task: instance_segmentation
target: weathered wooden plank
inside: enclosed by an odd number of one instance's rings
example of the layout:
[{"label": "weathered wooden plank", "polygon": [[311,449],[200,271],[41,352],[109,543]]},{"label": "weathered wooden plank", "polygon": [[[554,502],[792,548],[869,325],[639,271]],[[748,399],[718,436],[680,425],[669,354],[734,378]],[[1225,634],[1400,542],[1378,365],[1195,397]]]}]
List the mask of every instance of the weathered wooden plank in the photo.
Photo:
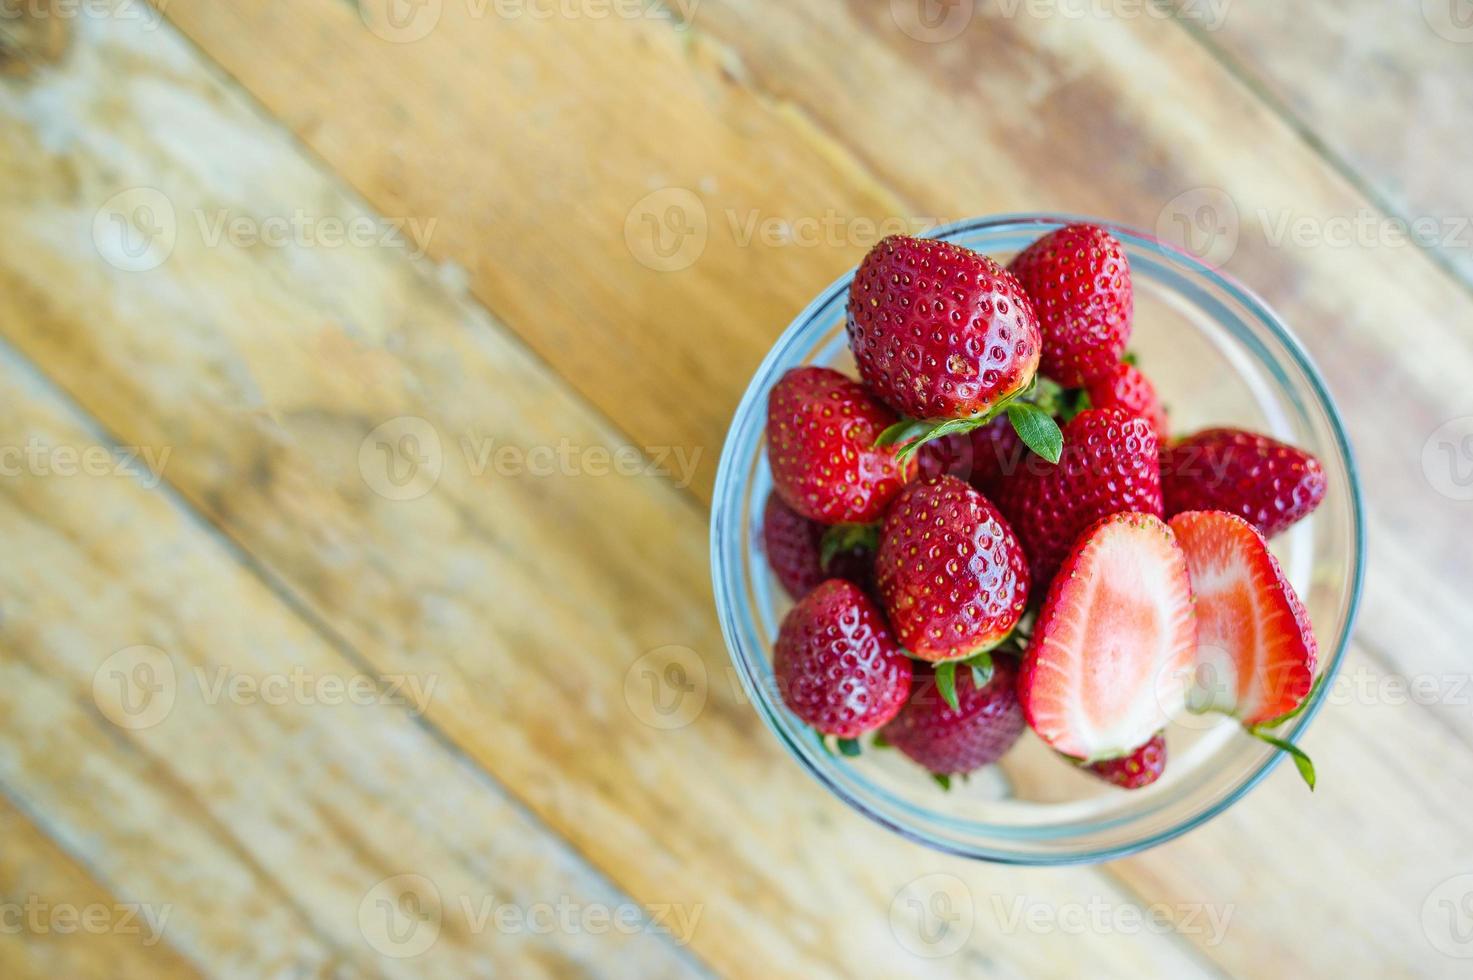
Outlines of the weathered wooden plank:
[{"label": "weathered wooden plank", "polygon": [[1380,214],[1346,216],[1363,219],[1343,223],[1336,233],[1389,248],[1409,248],[1412,239],[1433,251],[1468,283],[1473,283],[1473,196],[1468,192],[1461,165],[1473,150],[1467,122],[1473,112],[1473,27],[1461,0],[1397,4],[1352,0],[1344,3],[1312,3],[1293,8],[1270,4],[1237,4],[1199,38],[1286,112],[1311,141],[1325,148],[1354,179],[1376,195],[1405,224],[1388,224]]},{"label": "weathered wooden plank", "polygon": [[116,896],[96,881],[7,800],[0,798],[0,955],[0,972],[10,978],[92,977],[155,978],[198,977],[201,972],[169,945],[166,933],[171,910],[137,898]]},{"label": "weathered wooden plank", "polygon": [[[192,218],[223,209],[258,222],[304,207],[349,221],[366,213],[197,61],[170,32],[125,36],[99,29],[80,35],[68,72],[3,99],[8,125],[0,166],[20,194],[0,193],[0,214],[36,234],[0,244],[0,320],[10,337],[128,442],[173,448],[167,479],[267,564],[375,671],[436,674],[442,680],[427,716],[640,901],[704,910],[689,940],[697,955],[729,974],[903,975],[917,968],[914,934],[891,920],[915,879],[936,872],[973,896],[981,916],[1024,896],[1058,907],[1132,901],[1107,878],[1084,868],[1046,874],[966,864],[896,841],[815,789],[766,735],[731,683],[705,584],[705,517],[687,495],[648,475],[601,474],[598,452],[629,448],[482,312],[392,249],[208,245]],[[939,976],[996,972],[1065,977],[1084,959],[1102,976],[1202,975],[1201,965],[1171,936],[1011,932],[983,925],[967,932],[965,946],[933,965]],[[172,253],[152,270],[128,272],[96,257],[93,202],[145,181],[158,189],[178,218]],[[634,680],[646,652],[680,645],[705,683],[682,727],[658,727]],[[380,446],[421,458],[438,439],[438,477],[432,488],[414,481],[407,456],[389,458],[405,485],[391,479]],[[282,780],[262,775],[274,796],[319,774],[305,759]],[[341,906],[306,882],[290,891],[310,909]],[[544,474],[541,450],[571,447],[573,465]],[[406,788],[388,797],[417,807],[444,791]],[[481,466],[483,449],[512,451]],[[131,199],[120,213],[142,219]],[[184,119],[191,138],[172,138]]]},{"label": "weathered wooden plank", "polygon": [[[360,669],[337,652],[238,561],[238,554],[161,491],[145,489],[171,464],[171,445],[114,451],[8,356],[0,357],[0,438],[6,475],[0,481],[0,520],[13,560],[0,567],[4,612],[0,625],[0,786],[44,821],[43,829],[127,896],[163,918],[167,941],[207,973],[225,975],[348,974],[553,976],[589,972],[640,977],[685,975],[700,968],[652,925],[649,913],[613,888],[415,720],[452,679],[422,665],[388,673]],[[681,908],[688,926],[698,925],[700,908]]]}]

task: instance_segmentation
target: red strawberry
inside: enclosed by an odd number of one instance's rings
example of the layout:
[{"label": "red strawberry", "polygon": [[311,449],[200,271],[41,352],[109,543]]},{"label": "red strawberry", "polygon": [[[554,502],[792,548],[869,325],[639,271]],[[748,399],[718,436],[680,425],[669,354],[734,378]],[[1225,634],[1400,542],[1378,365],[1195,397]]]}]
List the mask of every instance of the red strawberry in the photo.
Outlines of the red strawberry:
[{"label": "red strawberry", "polygon": [[910,484],[896,500],[885,519],[876,564],[877,587],[900,642],[913,656],[926,661],[961,659],[993,647],[1011,632],[1024,611],[1030,583],[1025,556],[1010,528],[990,502],[961,480],[945,475]]},{"label": "red strawberry", "polygon": [[1086,389],[1093,408],[1117,408],[1150,421],[1159,439],[1166,440],[1168,433],[1167,418],[1153,384],[1145,374],[1132,364],[1119,362],[1108,371],[1091,382]]},{"label": "red strawberry", "polygon": [[1311,513],[1325,497],[1328,482],[1320,462],[1314,456],[1265,436],[1238,430],[1222,428],[1203,431],[1173,443],[1161,453],[1162,483],[1167,517],[1194,510],[1220,510],[1233,513],[1253,523],[1261,533],[1270,538]]},{"label": "red strawberry", "polygon": [[1086,765],[1085,770],[1105,781],[1125,789],[1138,789],[1155,782],[1165,772],[1167,752],[1164,734],[1159,732],[1146,743],[1127,755]]},{"label": "red strawberry", "polygon": [[931,667],[918,667],[910,698],[895,719],[883,729],[884,739],[932,773],[946,775],[970,772],[1000,759],[1017,740],[1025,726],[1016,695],[1017,664],[1011,656],[998,655],[993,658],[993,675],[987,683],[978,688],[968,668],[956,671],[955,690],[958,707],[952,708],[939,692]]},{"label": "red strawberry", "polygon": [[946,473],[968,481],[988,499],[995,498],[1006,481],[1021,469],[1030,451],[1008,418],[1000,417],[967,433],[957,433],[929,441],[919,449],[917,455],[921,476],[932,476]]},{"label": "red strawberry", "polygon": [[1130,337],[1133,309],[1133,291],[1129,264],[1122,245],[1099,226],[1080,224],[1067,226],[1042,237],[1013,259],[1009,267],[1033,303],[1044,339],[1040,372],[1067,387],[1081,387],[1106,374],[1119,360]]},{"label": "red strawberry", "polygon": [[845,579],[868,589],[873,579],[874,549],[869,547],[857,546],[842,549],[823,562],[821,552],[825,526],[802,516],[787,506],[775,492],[768,497],[765,507],[762,533],[767,559],[779,582],[793,599],[800,599],[829,578]]},{"label": "red strawberry", "polygon": [[1276,719],[1297,708],[1312,686],[1318,647],[1304,608],[1261,535],[1247,522],[1233,514],[1218,512],[1185,512],[1174,517],[1170,523],[1184,552],[1197,603],[1198,638],[1193,709],[1229,713],[1249,727]]},{"label": "red strawberry", "polygon": [[1029,725],[1055,750],[1089,763],[1121,756],[1150,740],[1184,706],[1196,645],[1191,591],[1185,556],[1168,527],[1157,517],[1139,512],[1104,517],[1081,537],[1052,584],[1035,627],[1019,680],[1019,696]]},{"label": "red strawberry", "polygon": [[1150,423],[1117,409],[1087,409],[1064,427],[1064,451],[1059,463],[1055,466],[1030,453],[1017,476],[1005,482],[995,501],[1013,527],[1031,561],[1034,583],[1047,583],[1082,532],[1100,518],[1114,513],[1134,511],[1161,516],[1162,506],[1157,440]]},{"label": "red strawberry", "polygon": [[947,242],[891,236],[878,243],[864,258],[850,286],[847,326],[850,345],[863,378],[892,408],[915,419],[957,419],[978,416],[1029,385],[1036,371],[1041,340],[1038,325],[1027,298],[1011,275],[990,258]]},{"label": "red strawberry", "polygon": [[796,605],[783,620],[775,648],[774,673],[785,704],[798,717],[822,733],[850,739],[885,724],[899,712],[911,689],[911,663],[899,648],[875,605],[852,583],[832,579],[819,586]]},{"label": "red strawberry", "polygon": [[792,508],[805,517],[825,523],[869,523],[878,520],[914,470],[914,463],[897,461],[895,448],[873,448],[878,435],[897,418],[860,384],[831,369],[813,366],[791,369],[776,383],[769,396],[766,434],[775,491]]}]

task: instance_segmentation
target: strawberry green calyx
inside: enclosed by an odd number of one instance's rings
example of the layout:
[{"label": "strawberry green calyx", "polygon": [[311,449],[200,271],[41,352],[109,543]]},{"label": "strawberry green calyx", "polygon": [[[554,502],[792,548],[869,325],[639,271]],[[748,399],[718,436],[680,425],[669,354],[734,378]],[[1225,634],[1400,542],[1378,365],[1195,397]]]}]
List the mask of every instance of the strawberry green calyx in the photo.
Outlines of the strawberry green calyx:
[{"label": "strawberry green calyx", "polygon": [[1322,672],[1315,680],[1310,690],[1297,706],[1280,716],[1258,724],[1244,727],[1248,734],[1289,754],[1293,760],[1297,770],[1311,791],[1316,787],[1316,775],[1314,765],[1310,757],[1301,749],[1289,741],[1270,734],[1270,730],[1277,728],[1299,716],[1315,699],[1322,686],[1325,676]]},{"label": "strawberry green calyx", "polygon": [[821,567],[826,567],[838,554],[853,550],[875,551],[879,546],[880,526],[877,522],[870,524],[839,524],[829,527],[824,533],[820,541],[819,561]]},{"label": "strawberry green calyx", "polygon": [[1042,385],[1036,377],[1031,383],[1000,399],[986,411],[966,418],[934,420],[902,419],[881,432],[875,441],[874,448],[900,447],[895,456],[901,466],[927,443],[950,435],[968,433],[1006,415],[1019,436],[1028,447],[1051,463],[1057,463],[1062,452],[1063,442],[1062,434],[1050,411],[1035,400],[1042,394],[1056,401],[1059,396],[1050,394],[1050,387],[1058,391],[1058,386],[1046,381]]},{"label": "strawberry green calyx", "polygon": [[1252,736],[1290,755],[1298,772],[1311,791],[1316,787],[1316,777],[1314,765],[1310,757],[1299,747],[1288,741],[1268,734],[1258,727],[1244,729]]},{"label": "strawberry green calyx", "polygon": [[949,792],[951,788],[951,777],[949,774],[937,773],[932,773],[931,777],[936,784],[944,791]]},{"label": "strawberry green calyx", "polygon": [[934,672],[937,689],[948,705],[954,710],[960,710],[956,687],[956,670],[959,664],[971,668],[974,686],[980,689],[991,681],[995,668],[989,648],[964,658],[941,662],[935,665]]}]

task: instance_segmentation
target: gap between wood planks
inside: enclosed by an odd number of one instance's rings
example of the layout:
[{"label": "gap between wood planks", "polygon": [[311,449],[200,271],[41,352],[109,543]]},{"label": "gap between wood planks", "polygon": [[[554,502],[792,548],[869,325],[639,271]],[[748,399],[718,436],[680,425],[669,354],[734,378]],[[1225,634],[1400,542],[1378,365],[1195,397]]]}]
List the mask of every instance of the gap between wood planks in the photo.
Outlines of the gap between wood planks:
[{"label": "gap between wood planks", "polygon": [[[1210,38],[1209,33],[1186,17],[1174,16],[1170,19],[1188,34],[1219,67],[1269,110],[1316,156],[1374,209],[1384,215],[1410,223],[1413,217],[1401,210],[1342,154],[1338,152],[1284,101],[1229,53]],[[1430,246],[1419,235],[1408,235],[1409,242],[1436,268],[1473,299],[1473,283],[1460,273],[1441,249]]]}]

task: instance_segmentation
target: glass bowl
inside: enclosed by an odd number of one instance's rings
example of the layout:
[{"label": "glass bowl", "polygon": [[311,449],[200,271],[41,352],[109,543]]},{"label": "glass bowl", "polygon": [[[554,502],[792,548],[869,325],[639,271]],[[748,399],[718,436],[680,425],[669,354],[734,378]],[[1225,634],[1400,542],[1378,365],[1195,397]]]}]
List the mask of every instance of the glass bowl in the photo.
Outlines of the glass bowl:
[{"label": "glass bowl", "polygon": [[[859,812],[911,839],[943,851],[996,862],[1047,865],[1111,860],[1164,842],[1205,822],[1241,798],[1280,762],[1284,754],[1243,733],[1236,723],[1222,716],[1186,716],[1167,730],[1169,761],[1165,775],[1149,788],[1126,792],[1097,780],[1054,755],[1030,731],[1002,761],[943,791],[926,773],[892,749],[865,748],[857,758],[831,754],[777,697],[769,658],[779,624],[790,603],[768,569],[761,545],[761,517],[771,483],[763,439],[768,391],[785,371],[803,364],[828,364],[856,377],[844,333],[845,303],[853,270],[821,293],[784,332],[756,372],[738,408],[723,450],[713,501],[711,548],[714,593],[724,637],[747,695],[777,739],[808,772]],[[1317,715],[1346,651],[1360,596],[1364,550],[1360,492],[1350,445],[1322,378],[1297,340],[1255,294],[1195,258],[1140,231],[1107,224],[1128,252],[1135,288],[1135,324],[1130,346],[1156,384],[1178,434],[1217,424],[1258,430],[1312,452],[1323,462],[1328,480],[1327,498],[1315,513],[1275,539],[1273,549],[1307,606],[1320,644],[1319,672],[1327,674],[1312,705],[1277,734],[1296,741]],[[934,234],[1002,261],[1050,230],[1081,219],[1063,215],[1012,215],[963,221]]]}]

